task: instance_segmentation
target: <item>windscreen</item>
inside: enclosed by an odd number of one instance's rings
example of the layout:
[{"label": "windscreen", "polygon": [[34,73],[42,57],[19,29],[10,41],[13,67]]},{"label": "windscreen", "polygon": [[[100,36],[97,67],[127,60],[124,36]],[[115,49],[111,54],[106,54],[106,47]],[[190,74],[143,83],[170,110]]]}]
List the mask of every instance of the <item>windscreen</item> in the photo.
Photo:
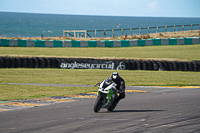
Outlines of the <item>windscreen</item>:
[{"label": "windscreen", "polygon": [[112,80],[111,78],[107,78],[104,82],[102,87],[105,88],[114,82]]}]

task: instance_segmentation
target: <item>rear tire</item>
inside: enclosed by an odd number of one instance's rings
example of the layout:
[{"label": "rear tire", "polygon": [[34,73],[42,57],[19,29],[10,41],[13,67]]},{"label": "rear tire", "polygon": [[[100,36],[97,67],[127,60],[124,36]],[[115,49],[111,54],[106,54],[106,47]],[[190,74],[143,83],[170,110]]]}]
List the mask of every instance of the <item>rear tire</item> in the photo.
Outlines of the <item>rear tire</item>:
[{"label": "rear tire", "polygon": [[115,98],[111,106],[106,109],[110,112],[113,112],[119,101],[118,99],[118,95],[116,93]]},{"label": "rear tire", "polygon": [[114,110],[113,104],[111,107],[110,107],[106,109],[110,112],[113,112]]},{"label": "rear tire", "polygon": [[94,111],[95,113],[99,112],[102,106],[102,97],[100,96],[98,96],[95,102],[94,107]]},{"label": "rear tire", "polygon": [[115,107],[118,105],[113,103],[109,108],[106,109],[110,112],[113,112],[115,108]]}]

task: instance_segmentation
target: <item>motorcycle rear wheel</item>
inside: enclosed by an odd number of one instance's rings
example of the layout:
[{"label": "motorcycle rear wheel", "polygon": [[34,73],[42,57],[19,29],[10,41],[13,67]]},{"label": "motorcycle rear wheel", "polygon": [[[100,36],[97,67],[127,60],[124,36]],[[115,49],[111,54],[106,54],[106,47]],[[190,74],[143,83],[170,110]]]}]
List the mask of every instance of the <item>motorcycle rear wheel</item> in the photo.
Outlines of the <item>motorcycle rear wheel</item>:
[{"label": "motorcycle rear wheel", "polygon": [[112,105],[108,108],[107,109],[109,112],[113,112],[115,108],[115,107],[116,106]]}]

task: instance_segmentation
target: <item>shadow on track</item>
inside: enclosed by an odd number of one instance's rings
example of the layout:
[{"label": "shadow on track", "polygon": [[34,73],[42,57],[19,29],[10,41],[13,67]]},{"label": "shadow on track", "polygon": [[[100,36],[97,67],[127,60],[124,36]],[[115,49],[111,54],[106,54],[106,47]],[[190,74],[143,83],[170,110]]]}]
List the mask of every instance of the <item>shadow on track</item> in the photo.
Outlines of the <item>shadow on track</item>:
[{"label": "shadow on track", "polygon": [[157,112],[166,111],[164,110],[115,110],[112,112],[110,112],[106,110],[98,113],[121,113],[119,112],[127,113],[131,113],[144,112]]},{"label": "shadow on track", "polygon": [[158,112],[163,111],[165,110],[115,110],[112,112]]}]

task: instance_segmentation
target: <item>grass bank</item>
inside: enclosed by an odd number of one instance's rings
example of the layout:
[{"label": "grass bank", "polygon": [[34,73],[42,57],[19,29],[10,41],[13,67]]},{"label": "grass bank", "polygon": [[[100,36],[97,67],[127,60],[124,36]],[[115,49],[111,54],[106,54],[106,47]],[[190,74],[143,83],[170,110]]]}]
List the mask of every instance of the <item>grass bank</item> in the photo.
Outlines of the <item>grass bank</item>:
[{"label": "grass bank", "polygon": [[86,41],[91,40],[123,40],[140,39],[157,38],[169,38],[190,37],[200,37],[200,30],[190,30],[186,31],[183,31],[185,32],[179,31],[174,32],[158,33],[152,33],[144,35],[138,35],[134,34],[130,36],[131,35],[129,35],[125,37],[125,35],[112,38],[113,37],[108,37],[104,38],[100,37],[94,38],[82,38],[66,37],[61,36],[55,37],[16,37],[8,37],[0,36],[0,38],[5,39],[17,39],[34,40],[82,40]]},{"label": "grass bank", "polygon": [[90,87],[92,88],[86,87],[64,87],[46,86],[38,86],[20,85],[14,85],[0,84],[0,101],[8,101],[17,100],[32,99],[46,97],[56,96],[60,96],[72,94],[78,94],[83,93],[90,92],[95,90],[95,87]]},{"label": "grass bank", "polygon": [[[29,99],[43,97],[73,94],[83,93],[91,91],[96,91],[96,88],[80,87],[62,87],[40,86],[18,85],[13,85],[1,84],[2,83],[42,83],[65,84],[82,84],[93,85],[101,81],[110,76],[113,70],[87,70],[77,69],[73,70],[65,69],[23,69],[0,69],[0,101],[3,100],[10,100]],[[138,59],[163,60],[200,60],[200,45],[199,45],[169,46],[153,46],[139,47],[117,48],[38,48],[8,47],[0,47],[0,56],[8,56],[39,57],[37,56],[46,57],[61,57],[68,58],[72,57],[79,58],[86,58],[90,57],[95,58],[115,58]],[[123,71],[118,71],[125,80],[127,85],[144,86],[177,86],[200,85],[200,72],[160,71],[131,71],[125,70]]]},{"label": "grass bank", "polygon": [[160,60],[184,60],[188,61],[195,60],[200,60],[200,44],[196,44],[198,45],[186,45],[166,46],[153,46],[137,47],[117,48],[42,48],[30,47],[32,48],[26,47],[27,48],[21,47],[0,47],[0,56],[26,56],[30,57],[34,56],[51,57],[62,57],[67,58],[72,57],[81,58],[85,57],[85,58],[89,57],[96,58],[116,58],[135,59],[139,59]]},{"label": "grass bank", "polygon": [[[90,70],[74,69],[71,70],[67,69],[1,69],[0,74],[0,83],[41,83],[64,84],[81,84],[94,85],[99,82],[100,82],[110,76],[113,70],[96,70],[88,69]],[[200,81],[200,72],[182,72],[178,71],[174,72],[170,71],[138,71],[118,70],[119,74],[125,79],[126,85],[143,86],[181,86],[196,85],[200,85],[199,81]],[[96,91],[95,87],[90,88],[86,87],[58,87],[44,86],[14,85],[0,84],[0,101],[3,100],[27,99],[42,97],[62,95],[73,94],[83,93],[91,91]]]}]

